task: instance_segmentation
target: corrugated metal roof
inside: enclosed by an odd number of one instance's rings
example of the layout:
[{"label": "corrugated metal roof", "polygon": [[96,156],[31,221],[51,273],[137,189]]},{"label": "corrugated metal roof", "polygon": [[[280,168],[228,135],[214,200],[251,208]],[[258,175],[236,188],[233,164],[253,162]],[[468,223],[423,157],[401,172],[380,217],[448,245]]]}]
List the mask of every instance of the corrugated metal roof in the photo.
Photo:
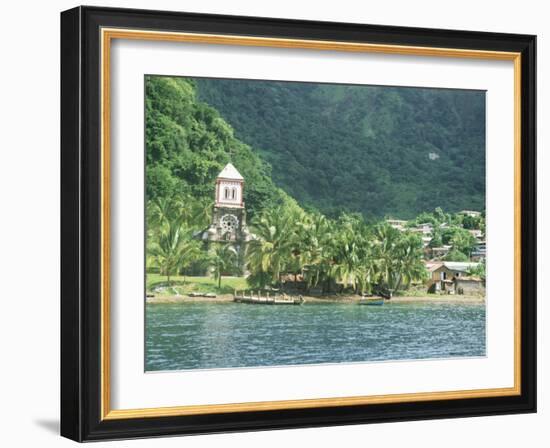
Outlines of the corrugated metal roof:
[{"label": "corrugated metal roof", "polygon": [[426,265],[426,269],[430,272],[432,272],[438,269],[443,266],[443,263],[441,262],[427,262]]},{"label": "corrugated metal roof", "polygon": [[443,264],[446,267],[451,270],[460,271],[466,272],[467,271],[471,268],[477,267],[479,263],[471,262],[456,262],[444,261]]}]

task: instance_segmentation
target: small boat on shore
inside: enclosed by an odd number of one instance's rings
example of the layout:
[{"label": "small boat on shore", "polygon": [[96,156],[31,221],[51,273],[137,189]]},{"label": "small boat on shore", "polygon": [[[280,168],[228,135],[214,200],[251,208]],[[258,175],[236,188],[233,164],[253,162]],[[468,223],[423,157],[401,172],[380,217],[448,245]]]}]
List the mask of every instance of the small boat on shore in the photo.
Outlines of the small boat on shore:
[{"label": "small boat on shore", "polygon": [[359,300],[358,304],[361,305],[380,306],[384,305],[385,301],[385,300],[382,296],[381,298],[375,297],[377,298],[363,298]]},{"label": "small boat on shore", "polygon": [[301,295],[297,297],[292,297],[285,294],[272,297],[268,296],[262,296],[259,294],[256,296],[251,293],[250,295],[245,295],[244,292],[240,295],[235,292],[233,297],[233,301],[237,303],[253,304],[272,305],[302,305],[305,301]]},{"label": "small boat on shore", "polygon": [[192,292],[187,295],[190,297],[195,298],[199,297],[210,298],[215,298],[217,297],[216,294],[212,293],[193,292]]}]

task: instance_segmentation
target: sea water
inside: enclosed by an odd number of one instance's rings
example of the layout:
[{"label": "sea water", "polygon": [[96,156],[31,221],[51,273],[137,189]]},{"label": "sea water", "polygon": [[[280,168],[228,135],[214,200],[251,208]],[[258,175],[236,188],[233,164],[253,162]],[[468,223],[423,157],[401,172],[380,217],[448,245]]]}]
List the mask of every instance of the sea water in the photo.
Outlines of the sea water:
[{"label": "sea water", "polygon": [[275,306],[226,303],[202,303],[146,304],[145,371],[250,367],[424,359],[486,356],[486,313],[484,303],[388,303],[382,306],[360,306],[356,304],[307,304],[300,306]]}]

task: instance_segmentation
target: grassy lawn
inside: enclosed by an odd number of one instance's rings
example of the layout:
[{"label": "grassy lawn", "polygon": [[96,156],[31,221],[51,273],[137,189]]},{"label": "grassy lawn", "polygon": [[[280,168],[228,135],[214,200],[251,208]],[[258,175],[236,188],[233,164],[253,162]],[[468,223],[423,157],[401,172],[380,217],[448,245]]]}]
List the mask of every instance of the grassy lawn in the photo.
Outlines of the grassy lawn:
[{"label": "grassy lawn", "polygon": [[147,273],[146,284],[147,292],[160,296],[184,295],[193,292],[209,292],[219,294],[232,294],[235,289],[241,290],[249,288],[245,277],[222,277],[221,288],[217,288],[217,282],[214,278],[203,276],[171,276],[169,286],[167,286],[166,276],[162,276],[154,273]]}]

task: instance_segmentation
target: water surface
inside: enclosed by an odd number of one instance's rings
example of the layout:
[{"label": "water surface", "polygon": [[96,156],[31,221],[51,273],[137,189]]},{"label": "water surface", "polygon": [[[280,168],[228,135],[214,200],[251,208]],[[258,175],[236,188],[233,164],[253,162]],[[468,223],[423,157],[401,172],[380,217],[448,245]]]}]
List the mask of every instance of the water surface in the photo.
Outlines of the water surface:
[{"label": "water surface", "polygon": [[146,334],[145,349],[146,371],[244,367],[418,359],[485,356],[485,304],[417,303],[390,303],[381,307],[352,304],[307,304],[300,306],[270,306],[227,303],[209,303],[146,304]]}]

